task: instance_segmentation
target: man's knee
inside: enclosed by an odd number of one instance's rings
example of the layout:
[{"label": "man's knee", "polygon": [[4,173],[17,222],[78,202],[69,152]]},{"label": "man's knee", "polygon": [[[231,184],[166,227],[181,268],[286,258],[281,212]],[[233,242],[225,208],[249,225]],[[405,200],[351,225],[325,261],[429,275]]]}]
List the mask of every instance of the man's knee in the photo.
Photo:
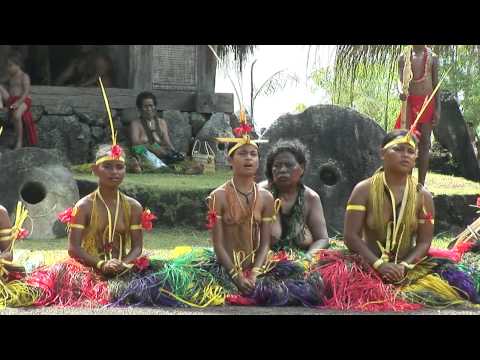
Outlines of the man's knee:
[{"label": "man's knee", "polygon": [[15,122],[17,122],[21,121],[23,112],[19,112],[18,111],[14,112],[12,117]]},{"label": "man's knee", "polygon": [[20,121],[22,119],[23,115],[26,110],[26,109],[23,103],[14,113],[13,116],[17,121]]}]

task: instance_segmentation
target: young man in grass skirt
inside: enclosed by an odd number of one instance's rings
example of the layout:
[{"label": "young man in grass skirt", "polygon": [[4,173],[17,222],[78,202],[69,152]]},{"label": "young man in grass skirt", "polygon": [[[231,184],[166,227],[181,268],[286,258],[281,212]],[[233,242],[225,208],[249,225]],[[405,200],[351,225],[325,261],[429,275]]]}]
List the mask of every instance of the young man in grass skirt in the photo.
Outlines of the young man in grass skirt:
[{"label": "young man in grass skirt", "polygon": [[[73,208],[68,209],[59,215],[59,219],[67,224],[69,246],[68,251],[70,258],[54,265],[38,268],[26,277],[25,283],[38,292],[34,305],[41,306],[51,305],[70,306],[99,306],[109,304],[114,298],[118,288],[118,279],[126,287],[132,281],[130,273],[143,271],[148,265],[148,259],[141,257],[143,249],[143,238],[142,231],[144,227],[151,228],[151,220],[155,217],[148,211],[143,211],[142,207],[136,200],[121,193],[119,187],[125,177],[125,156],[121,147],[117,144],[106,93],[100,80],[101,87],[110,121],[112,133],[112,145],[101,146],[97,153],[95,163],[92,167],[92,171],[98,178],[98,189],[78,201]],[[114,281],[115,289],[112,288]]]}]

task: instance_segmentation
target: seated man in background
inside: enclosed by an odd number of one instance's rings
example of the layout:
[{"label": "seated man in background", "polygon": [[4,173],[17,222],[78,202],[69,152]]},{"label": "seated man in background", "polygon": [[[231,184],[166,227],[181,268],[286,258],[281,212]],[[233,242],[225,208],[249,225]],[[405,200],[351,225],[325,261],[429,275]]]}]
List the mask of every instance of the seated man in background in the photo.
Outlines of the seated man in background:
[{"label": "seated man in background", "polygon": [[8,84],[6,88],[0,85],[0,109],[6,108],[13,123],[15,131],[16,139],[15,149],[23,148],[24,132],[26,132],[27,141],[29,146],[37,145],[38,141],[38,133],[32,116],[31,109],[32,103],[30,93],[31,84],[29,75],[23,71],[23,60],[21,54],[17,52],[11,52],[7,58],[7,64]]},{"label": "seated man in background", "polygon": [[137,96],[136,105],[140,113],[140,117],[130,123],[129,134],[132,147],[132,152],[141,163],[145,162],[150,166],[156,169],[184,160],[184,155],[176,151],[170,140],[166,121],[158,116],[156,106],[157,105],[156,98],[151,92],[142,92]]},{"label": "seated man in background", "polygon": [[111,58],[107,55],[98,50],[94,45],[80,45],[80,55],[74,59],[58,78],[55,84],[58,86],[70,86],[89,87],[98,85],[98,79],[100,76],[105,87],[113,87],[112,70],[113,66]]}]

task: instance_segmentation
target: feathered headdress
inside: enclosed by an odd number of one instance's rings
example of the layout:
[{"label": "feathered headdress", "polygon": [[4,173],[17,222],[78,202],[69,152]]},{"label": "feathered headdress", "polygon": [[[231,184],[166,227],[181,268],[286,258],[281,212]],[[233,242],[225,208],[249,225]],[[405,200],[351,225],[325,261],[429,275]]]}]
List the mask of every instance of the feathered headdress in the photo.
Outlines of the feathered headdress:
[{"label": "feathered headdress", "polygon": [[114,128],[112,116],[108,98],[105,91],[101,78],[99,76],[99,82],[101,89],[106,108],[109,120],[112,140],[112,146],[109,155],[104,156],[97,159],[95,164],[97,165],[103,162],[108,161],[116,160],[120,161],[125,162],[125,158],[122,155],[124,150],[117,144],[116,137],[116,132]]},{"label": "feathered headdress", "polygon": [[[231,148],[228,153],[228,156],[230,156],[241,146],[249,144],[255,146],[258,150],[258,143],[265,143],[269,140],[252,140],[250,136],[253,129],[252,125],[248,123],[246,118],[245,107],[243,106],[243,102],[236,88],[234,83],[225,67],[226,74],[230,81],[233,87],[238,101],[240,105],[240,114],[239,119],[240,125],[233,130],[236,137],[230,138],[216,138],[217,141],[221,143],[236,143],[236,145]],[[222,61],[215,51],[212,46],[208,45],[209,48],[217,59],[217,61],[222,62]]]}]

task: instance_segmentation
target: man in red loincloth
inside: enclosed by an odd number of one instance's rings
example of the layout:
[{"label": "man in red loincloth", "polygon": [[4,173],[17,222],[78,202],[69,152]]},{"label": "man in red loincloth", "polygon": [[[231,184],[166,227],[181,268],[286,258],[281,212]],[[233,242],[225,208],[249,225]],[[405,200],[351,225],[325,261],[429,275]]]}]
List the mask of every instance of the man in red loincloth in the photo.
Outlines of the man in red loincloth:
[{"label": "man in red loincloth", "polygon": [[[438,74],[439,60],[437,55],[429,48],[425,45],[412,45],[409,59],[407,59],[405,53],[401,55],[398,62],[400,78],[399,94],[400,100],[406,101],[406,106],[401,107],[405,110],[405,118],[402,124],[402,112],[396,121],[395,128],[404,128],[409,129],[415,120],[423,105],[426,100],[432,93],[438,83]],[[432,128],[438,125],[441,108],[438,92],[428,105],[421,116],[416,126],[416,130],[420,133],[418,152],[419,183],[424,184],[429,165],[429,153],[430,149]],[[411,66],[413,76],[407,85],[402,82],[404,72],[404,68],[406,64]],[[408,89],[406,93],[403,89]]]},{"label": "man in red loincloth", "polygon": [[37,130],[31,112],[31,98],[29,97],[30,87],[30,77],[21,69],[22,59],[19,53],[13,52],[8,57],[7,69],[8,77],[8,90],[0,85],[0,109],[6,106],[10,114],[10,117],[13,121],[17,139],[15,149],[20,149],[23,145],[23,135],[24,125],[26,130],[28,145],[36,145],[38,142]]}]

